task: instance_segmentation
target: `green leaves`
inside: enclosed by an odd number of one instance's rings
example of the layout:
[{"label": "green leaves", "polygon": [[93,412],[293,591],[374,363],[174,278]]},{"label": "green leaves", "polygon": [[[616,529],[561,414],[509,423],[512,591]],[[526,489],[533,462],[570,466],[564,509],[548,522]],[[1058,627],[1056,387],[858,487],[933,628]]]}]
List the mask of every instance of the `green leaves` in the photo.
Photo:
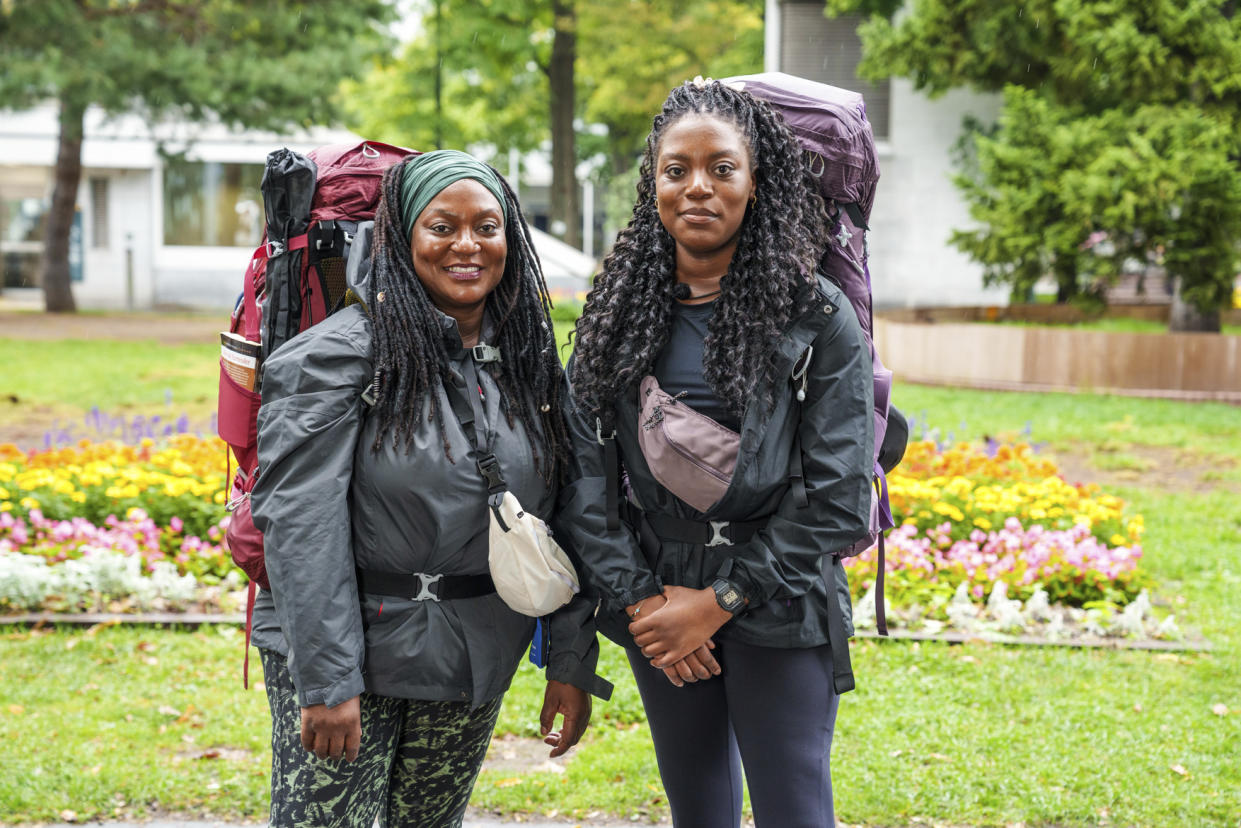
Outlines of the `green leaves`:
[{"label": "green leaves", "polygon": [[[995,135],[974,134],[964,141],[977,160],[955,178],[979,227],[953,234],[952,243],[984,265],[984,281],[1012,285],[1014,295],[1024,298],[1041,277],[1054,275],[1060,301],[1099,294],[1108,281],[1126,268],[1162,266],[1180,283],[1181,298],[1205,313],[1227,306],[1239,260],[1237,241],[1241,236],[1241,134],[1241,18],[1225,0],[914,0],[911,12],[895,22],[879,17],[861,27],[866,54],[861,70],[872,76],[908,75],[917,87],[933,95],[961,86],[1004,93],[1004,112]],[[875,0],[828,0],[828,11],[874,10]]]},{"label": "green leaves", "polygon": [[[354,127],[363,133],[422,148],[434,146],[437,126],[444,147],[484,143],[500,148],[534,149],[549,138],[547,73],[553,25],[548,4],[531,0],[440,0],[438,39],[434,13],[427,12],[423,33],[407,45],[397,59],[375,63],[363,81],[347,84],[348,107]],[[576,95],[582,134],[586,123],[606,126],[605,148],[618,170],[626,169],[640,150],[652,119],[672,86],[697,74],[720,76],[760,70],[762,61],[762,4],[756,0],[628,0],[616,3],[577,3]],[[436,111],[435,86],[437,64],[442,85],[440,109]]]},{"label": "green leaves", "polygon": [[97,0],[13,0],[0,17],[0,92],[8,103],[28,103],[51,97],[98,105],[111,112],[136,109],[156,116],[173,111],[195,119],[213,114],[225,122],[254,127],[281,128],[296,124],[331,122],[334,114],[332,98],[341,77],[353,74],[388,43],[378,26],[393,15],[388,1],[372,0],[343,4],[324,0],[252,0],[178,0],[120,3]]}]

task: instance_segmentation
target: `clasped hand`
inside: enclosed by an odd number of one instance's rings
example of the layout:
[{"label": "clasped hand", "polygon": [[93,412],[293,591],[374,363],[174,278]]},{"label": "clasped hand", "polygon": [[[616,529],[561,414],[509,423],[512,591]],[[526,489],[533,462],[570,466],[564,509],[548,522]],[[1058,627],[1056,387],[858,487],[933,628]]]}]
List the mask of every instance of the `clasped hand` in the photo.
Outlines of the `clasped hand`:
[{"label": "clasped hand", "polygon": [[679,586],[666,586],[662,594],[642,601],[642,612],[628,627],[637,645],[654,667],[663,671],[670,682],[679,687],[685,683],[708,679],[721,673],[721,668],[711,652],[715,646],[711,636],[732,617],[718,605],[712,589],[697,590]]}]

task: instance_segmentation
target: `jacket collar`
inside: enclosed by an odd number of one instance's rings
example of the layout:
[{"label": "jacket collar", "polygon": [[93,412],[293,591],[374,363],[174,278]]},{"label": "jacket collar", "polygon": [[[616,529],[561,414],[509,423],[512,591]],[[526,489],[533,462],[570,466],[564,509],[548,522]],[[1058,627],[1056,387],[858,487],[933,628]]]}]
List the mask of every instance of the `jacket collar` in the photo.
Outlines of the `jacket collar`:
[{"label": "jacket collar", "polygon": [[[449,355],[456,358],[466,353],[468,349],[464,348],[457,320],[437,308],[433,307],[433,311],[439,323],[441,334],[444,340]],[[489,344],[495,335],[495,325],[490,313],[485,310],[478,344]]]}]

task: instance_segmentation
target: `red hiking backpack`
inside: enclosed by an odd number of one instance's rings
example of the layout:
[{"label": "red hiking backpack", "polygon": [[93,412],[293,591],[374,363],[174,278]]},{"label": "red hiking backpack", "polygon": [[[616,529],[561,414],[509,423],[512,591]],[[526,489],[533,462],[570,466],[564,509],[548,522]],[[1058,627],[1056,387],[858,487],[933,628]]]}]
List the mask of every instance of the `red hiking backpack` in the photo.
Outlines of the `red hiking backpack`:
[{"label": "red hiking backpack", "polygon": [[218,404],[218,432],[238,464],[231,481],[227,510],[232,514],[225,536],[233,560],[250,579],[247,607],[247,658],[256,585],[269,589],[263,554],[263,540],[251,517],[249,496],[257,477],[257,416],[260,403],[263,359],[298,333],[319,322],[343,304],[345,292],[345,267],[358,223],[373,219],[380,197],[382,175],[392,165],[415,153],[411,150],[375,142],[322,146],[304,156],[284,148],[269,154],[261,184],[267,221],[262,245],[256,249],[245,272],[241,294],[231,315],[229,335],[223,335]]}]

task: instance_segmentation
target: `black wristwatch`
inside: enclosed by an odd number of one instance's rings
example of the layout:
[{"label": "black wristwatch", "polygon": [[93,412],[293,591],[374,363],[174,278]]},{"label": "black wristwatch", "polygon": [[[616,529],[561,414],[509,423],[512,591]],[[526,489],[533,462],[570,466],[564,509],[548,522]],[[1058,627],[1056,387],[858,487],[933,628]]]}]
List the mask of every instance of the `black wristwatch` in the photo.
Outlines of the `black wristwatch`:
[{"label": "black wristwatch", "polygon": [[712,585],[718,605],[735,616],[744,608],[746,603],[745,598],[741,591],[734,583],[723,578],[717,578]]}]

